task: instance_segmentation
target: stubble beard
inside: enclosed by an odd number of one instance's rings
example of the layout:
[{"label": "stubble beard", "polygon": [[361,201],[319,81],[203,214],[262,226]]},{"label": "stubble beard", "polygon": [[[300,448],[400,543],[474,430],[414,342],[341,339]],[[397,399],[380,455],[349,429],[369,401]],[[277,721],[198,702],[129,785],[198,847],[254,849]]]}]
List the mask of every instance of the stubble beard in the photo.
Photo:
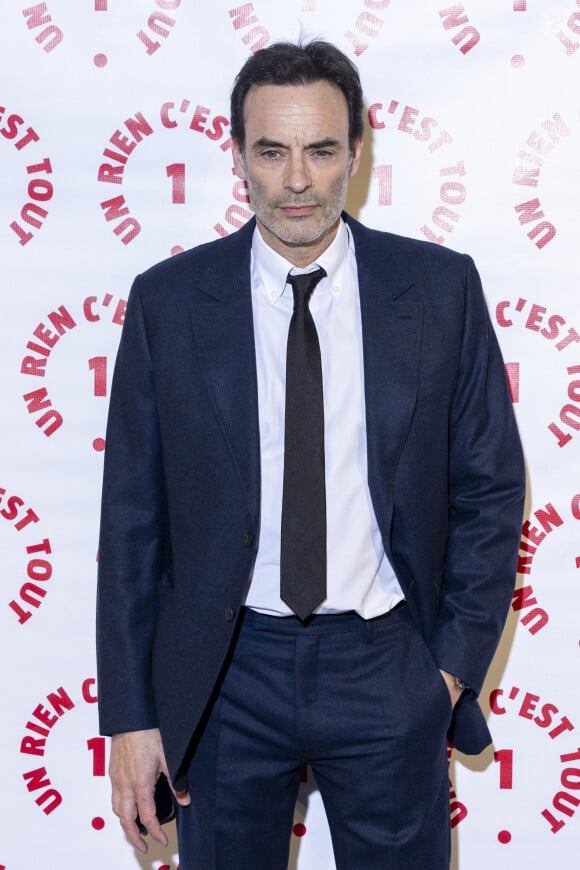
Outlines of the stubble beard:
[{"label": "stubble beard", "polygon": [[[258,183],[247,180],[251,206],[260,224],[270,233],[287,246],[292,247],[305,247],[316,244],[336,225],[343,210],[346,197],[349,176],[347,174],[336,179],[326,198],[322,198],[311,191],[298,196],[286,196],[272,201]],[[298,206],[300,205],[316,205],[316,210],[312,216],[285,218],[276,211],[282,206]]]}]

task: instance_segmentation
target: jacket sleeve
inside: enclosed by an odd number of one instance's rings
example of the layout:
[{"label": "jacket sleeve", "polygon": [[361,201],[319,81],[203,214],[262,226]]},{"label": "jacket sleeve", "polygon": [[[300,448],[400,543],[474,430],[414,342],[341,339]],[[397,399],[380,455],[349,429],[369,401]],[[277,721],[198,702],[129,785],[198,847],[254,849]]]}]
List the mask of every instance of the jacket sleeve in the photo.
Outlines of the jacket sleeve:
[{"label": "jacket sleeve", "polygon": [[471,258],[465,257],[466,269],[464,283],[464,325],[459,367],[449,424],[449,525],[443,582],[441,587],[438,620],[430,645],[439,667],[462,678],[475,694],[479,692],[502,632],[515,585],[516,565],[525,493],[525,476],[522,452],[500,349],[485,305],[480,279]]},{"label": "jacket sleeve", "polygon": [[130,293],[113,379],[107,428],[100,530],[97,605],[97,662],[100,728],[104,734],[155,727],[157,723],[151,680],[151,651],[156,621],[158,579],[163,566],[164,484],[151,357],[137,278]]}]

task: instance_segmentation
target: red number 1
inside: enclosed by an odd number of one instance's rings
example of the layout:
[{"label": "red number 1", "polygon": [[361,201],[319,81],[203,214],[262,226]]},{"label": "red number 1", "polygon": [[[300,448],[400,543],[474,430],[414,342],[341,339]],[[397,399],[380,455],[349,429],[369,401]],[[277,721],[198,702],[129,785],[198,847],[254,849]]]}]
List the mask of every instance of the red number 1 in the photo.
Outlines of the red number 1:
[{"label": "red number 1", "polygon": [[94,357],[88,360],[88,368],[94,372],[94,395],[98,397],[105,397],[107,394],[107,357]]},{"label": "red number 1", "polygon": [[168,178],[172,178],[172,204],[185,204],[185,164],[181,163],[174,163],[166,167],[166,173]]},{"label": "red number 1", "polygon": [[500,769],[500,789],[513,789],[513,750],[509,749],[505,749],[503,750],[499,750],[494,753],[494,759],[496,763],[499,763]]},{"label": "red number 1", "polygon": [[378,179],[379,183],[379,206],[390,206],[392,203],[392,165],[382,165],[373,167],[373,177]]},{"label": "red number 1", "polygon": [[87,747],[93,756],[93,776],[98,777],[105,776],[105,737],[94,737],[87,741]]}]

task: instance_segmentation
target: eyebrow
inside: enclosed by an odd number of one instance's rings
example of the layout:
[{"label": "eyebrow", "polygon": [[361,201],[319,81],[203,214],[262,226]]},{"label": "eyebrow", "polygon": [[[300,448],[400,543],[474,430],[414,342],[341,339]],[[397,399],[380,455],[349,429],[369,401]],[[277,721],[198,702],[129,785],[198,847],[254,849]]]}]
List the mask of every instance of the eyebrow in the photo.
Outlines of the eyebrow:
[{"label": "eyebrow", "polygon": [[[266,137],[261,137],[253,143],[252,150],[257,150],[263,148],[275,148],[286,149],[290,146],[281,142],[269,139]],[[306,144],[305,148],[315,150],[332,147],[338,148],[342,147],[340,141],[332,138],[326,138],[316,142]]]}]

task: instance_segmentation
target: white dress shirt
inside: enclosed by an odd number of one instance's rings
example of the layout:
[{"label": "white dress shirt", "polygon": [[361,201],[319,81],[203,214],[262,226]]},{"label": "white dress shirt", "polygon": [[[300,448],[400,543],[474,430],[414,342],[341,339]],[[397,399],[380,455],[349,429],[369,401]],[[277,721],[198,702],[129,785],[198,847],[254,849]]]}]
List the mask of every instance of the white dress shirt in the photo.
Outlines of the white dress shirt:
[{"label": "white dress shirt", "polygon": [[327,524],[327,597],[315,613],[333,613],[354,610],[366,619],[380,615],[395,606],[404,596],[385,553],[371,501],[367,480],[367,455],[361,322],[357,272],[353,238],[342,220],[335,239],[312,265],[298,270],[265,243],[257,227],[253,234],[251,282],[257,368],[261,469],[261,513],[258,551],[246,605],[269,615],[286,616],[293,614],[280,597],[280,540],[284,455],[285,377],[287,336],[293,309],[293,293],[286,281],[289,272],[304,273],[320,266],[328,273],[316,287],[310,300],[310,309],[319,337],[322,365],[325,431],[325,468]]}]

